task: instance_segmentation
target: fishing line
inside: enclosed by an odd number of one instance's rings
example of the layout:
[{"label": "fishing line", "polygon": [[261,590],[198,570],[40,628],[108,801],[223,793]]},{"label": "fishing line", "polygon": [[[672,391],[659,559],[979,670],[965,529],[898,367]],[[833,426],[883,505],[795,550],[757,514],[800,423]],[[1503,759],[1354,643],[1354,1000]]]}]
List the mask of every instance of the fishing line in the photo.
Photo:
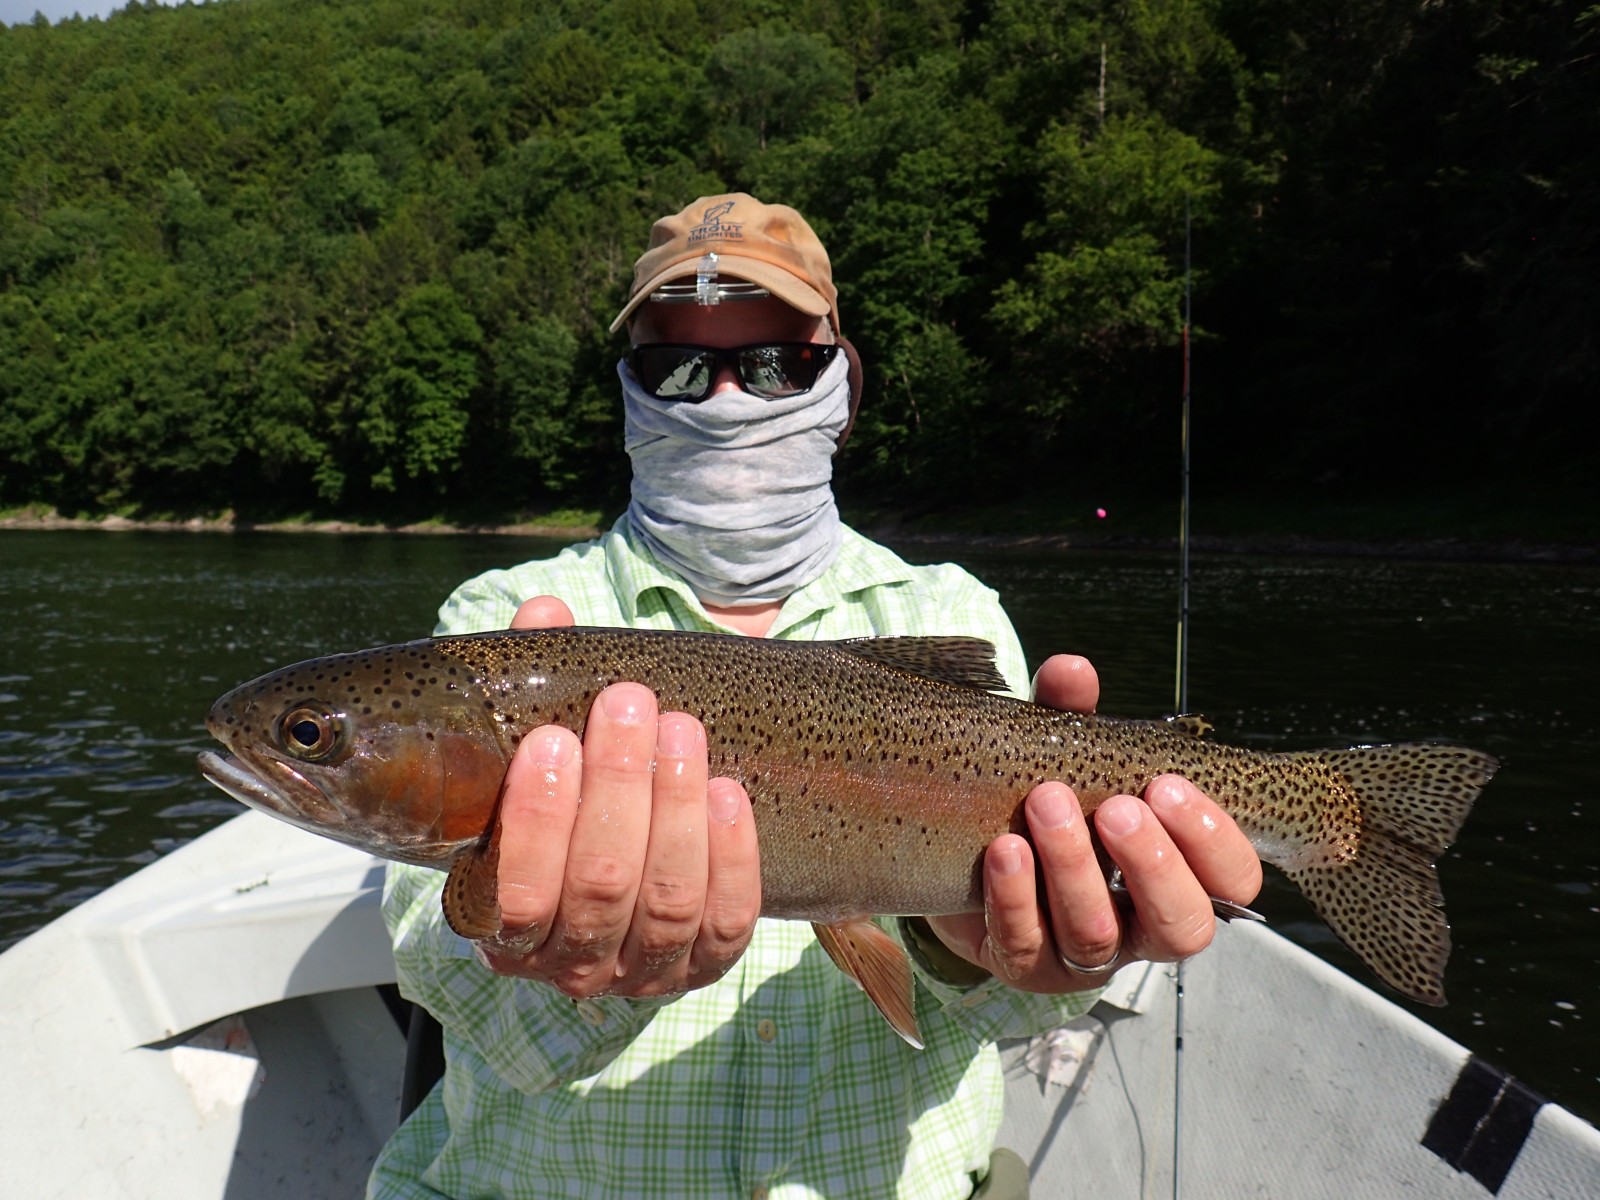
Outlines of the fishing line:
[{"label": "fishing line", "polygon": [[[1190,352],[1192,305],[1191,278],[1191,229],[1190,200],[1185,196],[1184,315],[1182,332],[1181,477],[1179,548],[1180,567],[1175,680],[1175,713],[1187,714],[1189,596],[1190,500]],[[1181,1196],[1183,1059],[1184,1037],[1184,964],[1181,960],[1174,969],[1174,1087],[1172,1196],[1177,1200]]]}]

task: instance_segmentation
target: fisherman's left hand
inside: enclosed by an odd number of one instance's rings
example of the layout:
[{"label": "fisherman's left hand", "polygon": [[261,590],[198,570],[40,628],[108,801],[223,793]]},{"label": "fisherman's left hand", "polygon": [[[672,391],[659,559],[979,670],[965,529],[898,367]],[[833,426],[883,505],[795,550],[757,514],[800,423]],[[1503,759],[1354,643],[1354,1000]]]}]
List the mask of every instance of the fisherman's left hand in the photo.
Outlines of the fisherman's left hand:
[{"label": "fisherman's left hand", "polygon": [[[1129,904],[1115,901],[1091,839],[1090,827],[1071,788],[1058,782],[1040,784],[1026,797],[1025,813],[1033,843],[1013,833],[1000,836],[987,847],[984,862],[985,913],[929,918],[930,927],[952,951],[1021,991],[1066,993],[1104,986],[1104,971],[1086,975],[1070,966],[1180,961],[1207,948],[1215,931],[1211,896],[1248,906],[1263,883],[1260,862],[1253,847],[1231,818],[1187,779],[1165,774],[1150,782],[1142,797],[1124,795],[1107,798],[1091,815],[1105,852],[1121,868]],[[1098,677],[1086,658],[1057,654],[1042,665],[1034,681],[1035,701],[1060,709],[1092,712],[1099,699]],[[1042,896],[1035,882],[1040,874],[1045,882]]]}]

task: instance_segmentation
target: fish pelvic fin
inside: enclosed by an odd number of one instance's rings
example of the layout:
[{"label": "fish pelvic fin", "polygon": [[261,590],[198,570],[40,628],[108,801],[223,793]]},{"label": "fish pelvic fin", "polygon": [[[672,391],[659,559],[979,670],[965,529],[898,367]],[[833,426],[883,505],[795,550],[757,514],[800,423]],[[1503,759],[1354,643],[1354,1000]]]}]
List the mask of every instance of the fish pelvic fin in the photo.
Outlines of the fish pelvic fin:
[{"label": "fish pelvic fin", "polygon": [[903,948],[868,917],[858,917],[832,924],[813,923],[813,928],[821,945],[836,965],[858,984],[900,1037],[919,1051],[924,1048],[916,1018],[914,1004],[914,978],[909,960]]},{"label": "fish pelvic fin", "polygon": [[503,930],[498,894],[499,824],[497,820],[492,832],[456,858],[452,864],[442,892],[442,906],[446,922],[455,933],[470,940],[479,940],[497,935]]},{"label": "fish pelvic fin", "polygon": [[1492,756],[1465,747],[1409,743],[1362,747],[1311,754],[1347,784],[1359,807],[1362,825],[1352,854],[1298,864],[1285,869],[1329,927],[1389,985],[1420,1004],[1445,1005],[1443,974],[1451,943],[1434,862],[1454,839],[1476,799],[1499,765]]}]

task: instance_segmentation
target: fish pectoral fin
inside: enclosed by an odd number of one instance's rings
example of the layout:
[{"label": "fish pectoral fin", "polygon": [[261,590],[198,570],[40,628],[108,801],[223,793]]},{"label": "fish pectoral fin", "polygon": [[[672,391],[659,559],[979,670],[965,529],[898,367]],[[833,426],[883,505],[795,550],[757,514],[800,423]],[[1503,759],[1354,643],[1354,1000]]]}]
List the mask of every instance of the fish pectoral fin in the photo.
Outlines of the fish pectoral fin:
[{"label": "fish pectoral fin", "polygon": [[900,945],[866,916],[830,924],[813,923],[813,928],[822,947],[837,966],[859,985],[897,1033],[908,1043],[919,1050],[923,1048],[914,1008],[914,980],[909,959]]},{"label": "fish pectoral fin", "polygon": [[497,821],[493,833],[457,857],[451,867],[442,892],[442,903],[445,919],[455,933],[470,940],[478,940],[496,935],[502,931],[497,874],[499,853],[498,838],[499,826]]}]

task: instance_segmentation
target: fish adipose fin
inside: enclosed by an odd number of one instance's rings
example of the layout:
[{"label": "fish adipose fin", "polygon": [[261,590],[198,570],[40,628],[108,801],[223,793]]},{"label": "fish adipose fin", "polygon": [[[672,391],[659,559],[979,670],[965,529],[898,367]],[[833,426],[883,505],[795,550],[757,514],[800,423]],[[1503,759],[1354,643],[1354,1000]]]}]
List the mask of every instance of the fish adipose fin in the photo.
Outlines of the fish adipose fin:
[{"label": "fish adipose fin", "polygon": [[996,667],[994,645],[984,639],[956,636],[884,636],[842,640],[833,644],[840,650],[900,671],[938,682],[987,691],[1006,691],[1009,685]]},{"label": "fish adipose fin", "polygon": [[914,981],[909,959],[901,946],[866,916],[827,925],[813,922],[813,928],[823,948],[836,965],[859,985],[898,1034],[917,1050],[923,1048],[914,1008]]},{"label": "fish adipose fin", "polygon": [[1478,795],[1499,765],[1490,755],[1462,747],[1413,743],[1364,747],[1307,754],[1331,768],[1348,784],[1361,809],[1361,829],[1353,855],[1292,866],[1284,870],[1334,932],[1391,986],[1417,1002],[1435,1006],[1444,1005],[1443,973],[1451,942],[1434,863],[1454,839]]},{"label": "fish adipose fin", "polygon": [[1202,715],[1190,713],[1166,717],[1166,724],[1176,732],[1182,733],[1195,738],[1202,738],[1213,730],[1212,724]]}]

